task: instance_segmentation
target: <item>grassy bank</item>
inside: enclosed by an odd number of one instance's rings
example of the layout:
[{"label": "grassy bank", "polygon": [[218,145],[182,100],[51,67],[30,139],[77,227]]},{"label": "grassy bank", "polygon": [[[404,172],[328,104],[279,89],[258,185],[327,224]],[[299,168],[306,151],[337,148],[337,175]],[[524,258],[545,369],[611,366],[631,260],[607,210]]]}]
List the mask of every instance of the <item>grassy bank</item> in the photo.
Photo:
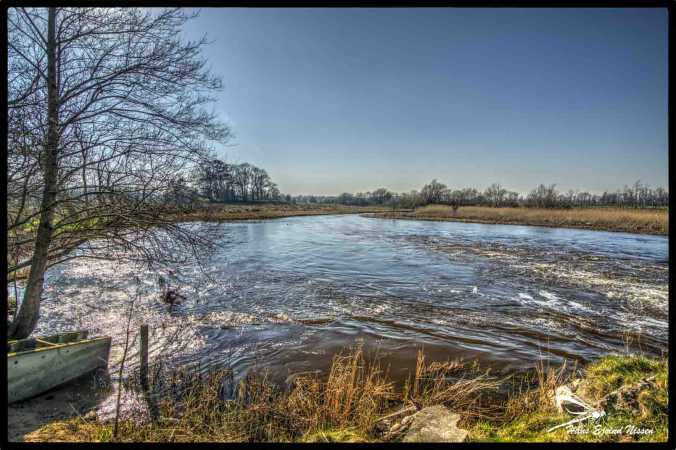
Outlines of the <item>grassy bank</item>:
[{"label": "grassy bank", "polygon": [[609,355],[587,366],[581,379],[569,380],[567,384],[576,387],[576,394],[589,404],[604,411],[605,415],[597,420],[590,420],[549,431],[553,427],[566,423],[575,417],[557,409],[552,400],[554,390],[565,381],[560,374],[553,371],[543,378],[538,388],[510,398],[506,404],[509,420],[502,423],[479,422],[472,427],[473,440],[487,442],[666,442],[668,438],[668,359],[654,359],[641,356],[629,356]]},{"label": "grassy bank", "polygon": [[510,224],[578,228],[611,231],[664,235],[668,235],[668,209],[662,209],[585,208],[561,209],[518,208],[500,208],[469,206],[461,207],[454,213],[451,207],[443,205],[429,205],[412,211],[394,213],[390,212],[374,214],[375,217],[407,219],[450,221],[459,221],[496,224]]},{"label": "grassy bank", "polygon": [[207,204],[191,212],[176,217],[175,221],[215,221],[248,220],[282,218],[286,217],[320,215],[366,213],[374,213],[386,211],[385,207],[364,207],[327,204],[297,204],[253,203],[251,204]]},{"label": "grassy bank", "polygon": [[[389,425],[405,415],[430,405],[443,405],[461,415],[460,427],[469,430],[469,441],[665,441],[667,437],[667,398],[668,384],[666,359],[653,359],[640,356],[607,356],[590,365],[573,381],[574,371],[548,369],[542,367],[527,377],[504,379],[493,377],[474,364],[467,365],[456,361],[427,362],[420,353],[415,372],[400,389],[376,360],[371,361],[357,348],[335,356],[329,373],[325,376],[310,375],[298,377],[287,391],[270,384],[264,376],[250,376],[239,384],[231,400],[222,400],[223,386],[228,383],[229,372],[221,371],[198,377],[177,373],[162,378],[165,390],[160,402],[160,418],[155,424],[130,417],[121,421],[118,438],[113,437],[113,424],[78,418],[54,422],[25,436],[27,441],[228,442],[371,442],[398,441],[401,437],[388,430]],[[590,433],[570,432],[564,427],[548,433],[548,428],[569,421],[573,416],[557,411],[553,400],[555,387],[571,382],[587,402],[604,404],[605,417],[581,426]],[[594,433],[595,427],[603,429],[625,429],[628,425],[652,430],[650,434],[614,433]],[[641,380],[649,380],[642,390],[631,391]]]}]

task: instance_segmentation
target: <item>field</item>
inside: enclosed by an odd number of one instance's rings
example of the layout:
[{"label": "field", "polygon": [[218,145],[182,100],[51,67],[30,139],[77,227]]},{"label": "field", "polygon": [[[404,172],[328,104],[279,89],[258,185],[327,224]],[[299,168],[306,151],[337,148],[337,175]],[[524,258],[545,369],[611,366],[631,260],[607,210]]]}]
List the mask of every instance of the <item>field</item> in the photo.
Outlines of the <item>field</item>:
[{"label": "field", "polygon": [[349,206],[333,204],[308,204],[266,203],[219,204],[215,203],[206,205],[192,212],[175,217],[177,221],[216,221],[270,219],[287,217],[335,214],[369,213],[384,212],[387,208],[378,206],[370,207]]},{"label": "field", "polygon": [[563,227],[662,235],[668,235],[668,209],[662,209],[583,208],[563,209],[515,208],[502,207],[500,208],[471,206],[461,207],[454,213],[451,207],[443,205],[429,205],[410,211],[378,214],[377,217],[428,220],[476,222],[480,223],[533,225],[555,227]]}]

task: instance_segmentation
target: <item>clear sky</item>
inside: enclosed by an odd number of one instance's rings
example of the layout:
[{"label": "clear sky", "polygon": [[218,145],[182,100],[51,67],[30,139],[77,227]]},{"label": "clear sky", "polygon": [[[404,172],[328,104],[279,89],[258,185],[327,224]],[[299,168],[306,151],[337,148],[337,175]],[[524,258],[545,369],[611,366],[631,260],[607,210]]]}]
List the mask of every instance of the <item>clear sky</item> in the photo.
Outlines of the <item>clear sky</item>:
[{"label": "clear sky", "polygon": [[493,181],[520,192],[527,192],[540,183],[557,183],[559,190],[577,189],[598,192],[612,190],[640,179],[647,184],[668,186],[667,112],[667,13],[665,9],[293,9],[207,8],[185,28],[185,35],[193,39],[205,34],[213,42],[204,50],[212,71],[222,76],[224,87],[214,108],[232,127],[236,137],[219,154],[230,162],[249,162],[266,169],[284,194],[334,194],[372,190],[382,186],[398,192],[419,188],[434,177],[452,187],[484,188]]}]

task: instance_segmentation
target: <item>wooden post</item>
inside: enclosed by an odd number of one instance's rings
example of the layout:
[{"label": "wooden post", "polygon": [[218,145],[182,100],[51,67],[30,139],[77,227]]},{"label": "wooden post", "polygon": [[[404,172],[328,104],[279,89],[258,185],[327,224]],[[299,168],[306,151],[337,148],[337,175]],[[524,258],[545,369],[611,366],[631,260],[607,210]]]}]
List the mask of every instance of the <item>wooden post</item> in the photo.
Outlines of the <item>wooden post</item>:
[{"label": "wooden post", "polygon": [[141,385],[151,418],[155,423],[159,418],[159,411],[151,392],[148,377],[148,346],[149,348],[148,328],[148,324],[142,324],[140,330],[140,379]]},{"label": "wooden post", "polygon": [[148,324],[142,324],[140,330],[140,379],[143,390],[147,392],[149,387],[148,378]]}]

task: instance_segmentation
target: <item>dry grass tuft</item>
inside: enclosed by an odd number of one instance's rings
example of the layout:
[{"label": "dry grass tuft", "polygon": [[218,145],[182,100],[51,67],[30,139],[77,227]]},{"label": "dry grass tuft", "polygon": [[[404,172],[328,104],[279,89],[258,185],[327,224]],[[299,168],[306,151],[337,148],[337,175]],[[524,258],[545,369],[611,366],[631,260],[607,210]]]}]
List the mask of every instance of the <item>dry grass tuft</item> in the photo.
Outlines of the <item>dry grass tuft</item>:
[{"label": "dry grass tuft", "polygon": [[504,381],[490,376],[488,371],[482,372],[476,364],[469,366],[460,361],[434,362],[426,364],[423,351],[419,349],[417,357],[416,368],[412,380],[408,380],[404,388],[404,402],[415,405],[417,409],[434,405],[442,404],[454,411],[461,411],[466,418],[495,418],[495,406],[491,405],[493,399],[485,397],[496,391]]},{"label": "dry grass tuft", "polygon": [[[513,391],[507,400],[503,420],[509,421],[534,412],[541,411],[556,413],[555,402],[555,392],[558,387],[570,382],[575,371],[568,370],[565,364],[556,368],[544,365],[543,360],[539,360],[535,372],[520,380],[520,385],[513,385]],[[526,387],[524,390],[524,383]]]},{"label": "dry grass tuft", "polygon": [[288,408],[295,420],[302,424],[306,431],[311,432],[329,428],[343,428],[351,426],[362,432],[369,433],[380,415],[396,397],[393,383],[388,380],[387,373],[381,368],[377,358],[370,362],[365,359],[362,347],[359,345],[349,350],[335,355],[326,381],[322,381],[318,375],[302,377],[298,378],[287,400]]}]

